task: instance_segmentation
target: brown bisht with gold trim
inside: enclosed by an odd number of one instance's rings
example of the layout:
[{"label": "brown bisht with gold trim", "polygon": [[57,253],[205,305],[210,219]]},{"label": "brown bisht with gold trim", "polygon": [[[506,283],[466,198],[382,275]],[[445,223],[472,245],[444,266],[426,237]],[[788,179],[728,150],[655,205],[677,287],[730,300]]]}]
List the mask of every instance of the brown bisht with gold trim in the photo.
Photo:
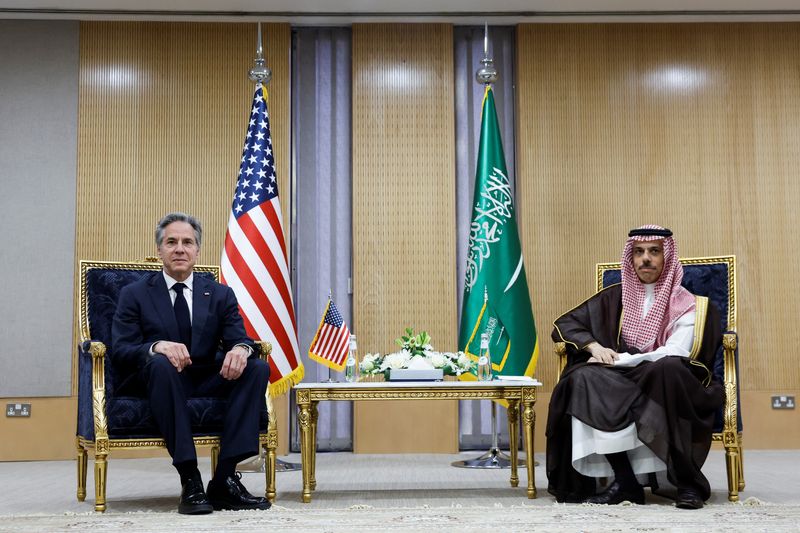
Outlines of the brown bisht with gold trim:
[{"label": "brown bisht with gold trim", "polygon": [[[593,341],[618,352],[639,353],[637,349],[626,345],[621,335],[622,289],[619,283],[605,289],[556,320],[552,338],[567,345],[567,366],[552,394],[546,426],[548,491],[560,502],[579,502],[595,493],[596,479],[582,475],[572,467],[572,415],[591,427],[604,431],[618,431],[635,422],[639,439],[667,465],[667,479],[676,487],[693,486],[705,500],[710,496],[710,486],[701,469],[710,448],[714,415],[724,400],[724,386],[712,377],[710,370],[721,343],[721,323],[718,311],[703,298],[698,296],[694,346],[690,357],[668,357],[627,368],[585,363],[591,355],[582,349]],[[655,476],[650,475],[653,491],[666,487],[653,487]]]}]

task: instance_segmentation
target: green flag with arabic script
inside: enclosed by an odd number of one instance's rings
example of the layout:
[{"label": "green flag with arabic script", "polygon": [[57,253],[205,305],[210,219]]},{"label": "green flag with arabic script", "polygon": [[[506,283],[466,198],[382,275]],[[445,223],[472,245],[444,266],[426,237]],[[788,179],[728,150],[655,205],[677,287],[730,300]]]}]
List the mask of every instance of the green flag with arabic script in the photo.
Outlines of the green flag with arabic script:
[{"label": "green flag with arabic script", "polygon": [[512,197],[492,90],[488,86],[483,101],[481,130],[467,262],[459,337],[459,348],[476,360],[479,353],[481,333],[490,333],[490,353],[494,375],[533,375],[538,357],[538,342],[524,266]]}]

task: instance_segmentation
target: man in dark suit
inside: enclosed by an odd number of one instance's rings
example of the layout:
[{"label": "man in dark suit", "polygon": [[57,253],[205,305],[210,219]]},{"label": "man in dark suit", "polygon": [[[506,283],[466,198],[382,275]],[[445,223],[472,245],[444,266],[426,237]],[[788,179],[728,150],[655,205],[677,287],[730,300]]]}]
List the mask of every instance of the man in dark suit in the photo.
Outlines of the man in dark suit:
[{"label": "man in dark suit", "polygon": [[[233,289],[192,274],[202,240],[202,228],[198,220],[183,213],[169,213],[158,223],[155,238],[163,268],[161,272],[125,287],[121,292],[112,328],[112,362],[118,370],[144,385],[154,419],[181,478],[182,490],[178,512],[185,514],[204,514],[216,509],[268,509],[269,500],[251,495],[241,483],[235,468],[238,462],[258,453],[259,414],[268,384],[269,366],[253,354],[253,342],[246,334]],[[222,434],[219,461],[206,493],[199,472],[186,399],[193,396],[219,396],[228,398],[228,408]]]}]

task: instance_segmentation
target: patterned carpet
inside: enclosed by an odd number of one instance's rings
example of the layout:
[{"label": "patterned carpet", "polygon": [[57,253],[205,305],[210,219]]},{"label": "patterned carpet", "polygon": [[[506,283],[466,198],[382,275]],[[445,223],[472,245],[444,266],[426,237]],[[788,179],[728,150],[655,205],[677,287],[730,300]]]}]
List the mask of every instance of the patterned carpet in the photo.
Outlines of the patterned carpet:
[{"label": "patterned carpet", "polygon": [[495,530],[506,532],[616,531],[662,531],[723,532],[742,531],[753,532],[800,531],[800,505],[770,505],[753,498],[742,503],[710,506],[698,511],[686,511],[659,505],[649,506],[541,505],[393,508],[375,508],[363,505],[342,509],[301,509],[274,506],[270,511],[220,512],[198,517],[186,517],[176,513],[146,512],[108,514],[79,514],[0,517],[0,530],[9,533],[96,531],[133,533],[142,532],[212,532],[265,531],[327,532],[337,531],[358,532],[423,532],[438,531],[483,532]]},{"label": "patterned carpet", "polygon": [[[399,531],[422,532],[612,531],[765,532],[800,531],[800,477],[796,473],[800,451],[749,450],[745,464],[746,486],[741,503],[731,504],[727,498],[724,452],[712,451],[704,469],[711,483],[712,495],[705,508],[697,511],[677,510],[670,500],[647,493],[647,505],[598,506],[557,504],[547,492],[543,463],[536,468],[537,499],[525,498],[526,473],[520,471],[520,487],[509,487],[509,470],[481,470],[453,468],[449,462],[476,456],[475,451],[454,455],[356,455],[349,453],[330,453],[318,455],[317,487],[310,504],[301,503],[301,472],[278,473],[278,497],[272,509],[264,512],[221,512],[199,517],[178,516],[176,509],[180,489],[176,475],[167,458],[111,460],[108,478],[108,511],[104,514],[93,514],[93,488],[90,480],[86,502],[75,501],[75,461],[0,463],[0,480],[7,489],[0,501],[0,533],[104,531],[130,533],[260,531],[388,533]],[[253,493],[264,493],[264,474],[246,473],[243,482]],[[208,458],[201,459],[201,470],[207,480]],[[297,455],[286,459],[298,461]]]}]

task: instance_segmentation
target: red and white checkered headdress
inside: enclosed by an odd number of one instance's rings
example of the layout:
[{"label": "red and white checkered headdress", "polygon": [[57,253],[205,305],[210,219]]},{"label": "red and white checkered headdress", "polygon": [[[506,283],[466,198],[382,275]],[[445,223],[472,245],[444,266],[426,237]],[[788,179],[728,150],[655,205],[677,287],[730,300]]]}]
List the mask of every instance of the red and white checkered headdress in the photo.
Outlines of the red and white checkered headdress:
[{"label": "red and white checkered headdress", "polygon": [[[637,348],[642,352],[652,351],[665,344],[673,329],[676,321],[687,312],[695,310],[694,296],[681,285],[683,277],[683,269],[678,259],[676,245],[670,231],[656,225],[645,225],[632,231],[625,245],[622,257],[622,297],[623,307],[622,336],[628,346]],[[645,298],[645,288],[634,269],[632,260],[634,242],[658,240],[663,238],[664,267],[660,277],[655,284],[655,302],[643,318],[643,309]],[[645,230],[655,230],[651,234]]]}]

